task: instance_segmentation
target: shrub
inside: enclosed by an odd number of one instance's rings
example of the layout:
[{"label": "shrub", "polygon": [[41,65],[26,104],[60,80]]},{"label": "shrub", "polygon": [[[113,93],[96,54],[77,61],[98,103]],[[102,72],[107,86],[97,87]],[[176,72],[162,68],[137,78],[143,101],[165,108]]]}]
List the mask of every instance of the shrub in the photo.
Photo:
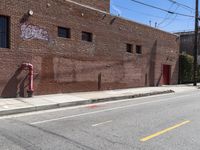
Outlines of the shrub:
[{"label": "shrub", "polygon": [[[192,83],[193,81],[193,64],[194,60],[193,56],[192,56],[188,54],[181,54],[180,57],[180,83]],[[198,64],[197,71],[197,81],[200,82],[200,67]]]},{"label": "shrub", "polygon": [[184,54],[180,55],[180,82],[183,83],[189,83],[193,81],[193,60],[194,62],[193,56],[187,54]]}]

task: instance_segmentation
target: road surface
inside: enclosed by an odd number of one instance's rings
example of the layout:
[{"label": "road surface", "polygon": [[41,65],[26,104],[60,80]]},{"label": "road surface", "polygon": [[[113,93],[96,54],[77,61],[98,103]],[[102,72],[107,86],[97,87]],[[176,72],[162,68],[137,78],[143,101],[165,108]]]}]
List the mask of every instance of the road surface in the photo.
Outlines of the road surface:
[{"label": "road surface", "polygon": [[69,108],[65,108],[17,115],[2,117],[0,119],[0,149],[3,150],[200,150],[200,92],[190,92],[175,94],[170,94],[140,98],[115,102],[100,103],[100,104]]}]

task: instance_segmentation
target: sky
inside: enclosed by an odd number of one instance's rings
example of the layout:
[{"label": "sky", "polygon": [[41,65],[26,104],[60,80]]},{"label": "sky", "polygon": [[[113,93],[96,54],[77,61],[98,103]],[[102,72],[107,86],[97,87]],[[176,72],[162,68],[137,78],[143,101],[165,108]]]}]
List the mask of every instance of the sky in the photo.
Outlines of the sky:
[{"label": "sky", "polygon": [[[171,14],[152,8],[133,2],[135,1],[129,0],[111,0],[111,13],[112,15],[116,15],[127,19],[154,27],[156,26],[158,28],[165,31],[171,32],[175,32],[190,31],[194,30],[194,18],[190,17],[186,17],[173,14]],[[174,12],[175,12],[192,16],[196,15],[195,14],[195,9],[191,9],[187,7],[185,7],[179,4],[171,2],[171,1],[175,1],[182,4],[186,5],[192,8],[195,8],[195,0],[144,0],[137,0],[137,1],[152,5],[161,8]]]}]

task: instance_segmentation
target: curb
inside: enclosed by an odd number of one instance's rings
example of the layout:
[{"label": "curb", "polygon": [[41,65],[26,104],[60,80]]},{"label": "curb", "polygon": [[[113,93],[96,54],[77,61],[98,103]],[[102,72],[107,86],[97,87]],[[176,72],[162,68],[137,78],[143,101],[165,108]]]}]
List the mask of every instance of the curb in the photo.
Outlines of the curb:
[{"label": "curb", "polygon": [[54,109],[59,108],[67,107],[78,106],[90,104],[103,102],[114,101],[118,101],[126,99],[130,99],[134,98],[145,97],[149,96],[165,94],[174,93],[174,91],[172,90],[168,90],[164,91],[154,92],[140,94],[128,95],[124,96],[112,97],[105,98],[93,99],[79,101],[73,102],[67,102],[55,104],[44,105],[38,106],[31,106],[19,108],[15,109],[7,110],[0,111],[0,116],[3,116],[17,114],[23,113],[34,112],[38,111]]}]

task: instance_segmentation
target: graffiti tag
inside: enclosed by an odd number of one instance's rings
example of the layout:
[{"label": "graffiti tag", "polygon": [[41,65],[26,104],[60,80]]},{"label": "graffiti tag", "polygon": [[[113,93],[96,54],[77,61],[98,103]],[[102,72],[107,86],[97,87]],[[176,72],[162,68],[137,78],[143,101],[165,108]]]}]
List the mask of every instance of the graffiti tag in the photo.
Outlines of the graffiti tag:
[{"label": "graffiti tag", "polygon": [[29,24],[22,24],[21,27],[21,38],[25,39],[23,40],[30,39],[35,39],[44,40],[48,41],[49,40],[49,36],[47,31],[45,29],[41,28],[38,26],[33,25]]}]

